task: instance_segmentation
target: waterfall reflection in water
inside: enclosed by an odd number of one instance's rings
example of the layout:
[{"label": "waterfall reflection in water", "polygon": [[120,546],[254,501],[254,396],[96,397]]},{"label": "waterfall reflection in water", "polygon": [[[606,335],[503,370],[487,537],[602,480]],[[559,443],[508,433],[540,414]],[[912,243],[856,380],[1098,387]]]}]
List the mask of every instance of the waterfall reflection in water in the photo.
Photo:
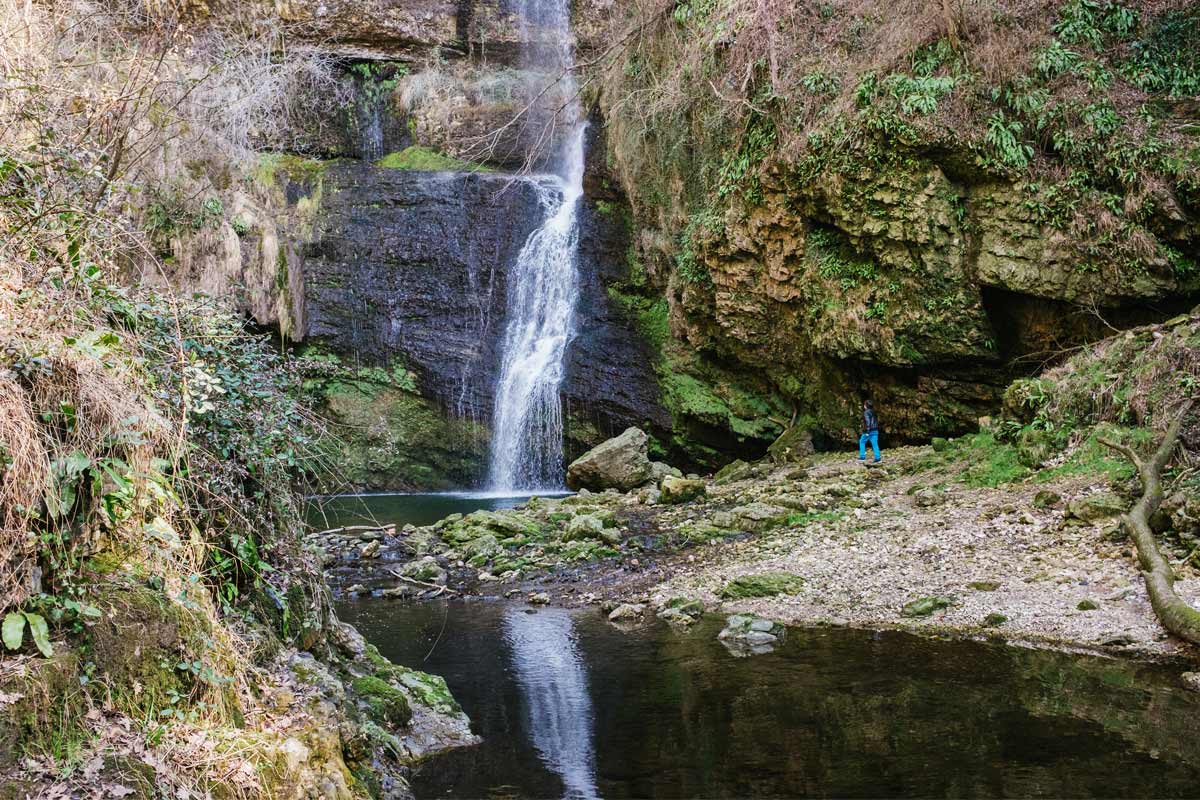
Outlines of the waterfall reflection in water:
[{"label": "waterfall reflection in water", "polygon": [[593,715],[584,660],[577,645],[573,619],[565,609],[549,609],[532,614],[523,609],[512,608],[504,616],[505,638],[510,648],[513,665],[523,697],[533,743],[545,765],[563,779],[566,797],[576,800],[591,800],[598,797],[593,740]]}]

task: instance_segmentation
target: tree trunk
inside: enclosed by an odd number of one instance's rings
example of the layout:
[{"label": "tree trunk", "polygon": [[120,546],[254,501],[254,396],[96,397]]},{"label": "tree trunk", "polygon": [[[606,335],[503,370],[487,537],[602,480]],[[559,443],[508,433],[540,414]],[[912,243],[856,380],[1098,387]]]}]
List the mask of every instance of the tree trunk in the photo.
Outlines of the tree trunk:
[{"label": "tree trunk", "polygon": [[1161,473],[1175,448],[1183,422],[1195,402],[1189,398],[1169,426],[1156,450],[1148,460],[1143,460],[1132,448],[1101,438],[1098,442],[1125,455],[1137,469],[1144,493],[1131,510],[1121,518],[1136,547],[1139,561],[1152,605],[1161,624],[1171,633],[1194,644],[1200,645],[1200,612],[1184,601],[1174,590],[1175,575],[1160,550],[1149,522],[1162,500]]}]

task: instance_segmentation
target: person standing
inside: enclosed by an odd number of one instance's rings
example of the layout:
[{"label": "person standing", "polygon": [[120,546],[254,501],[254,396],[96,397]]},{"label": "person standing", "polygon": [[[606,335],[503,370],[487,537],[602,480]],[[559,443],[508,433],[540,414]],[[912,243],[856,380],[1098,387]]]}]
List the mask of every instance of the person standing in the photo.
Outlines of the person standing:
[{"label": "person standing", "polygon": [[864,432],[860,435],[859,448],[859,461],[866,462],[866,447],[869,442],[874,454],[874,463],[878,463],[882,460],[878,440],[878,420],[870,400],[865,400],[863,404],[863,414]]}]

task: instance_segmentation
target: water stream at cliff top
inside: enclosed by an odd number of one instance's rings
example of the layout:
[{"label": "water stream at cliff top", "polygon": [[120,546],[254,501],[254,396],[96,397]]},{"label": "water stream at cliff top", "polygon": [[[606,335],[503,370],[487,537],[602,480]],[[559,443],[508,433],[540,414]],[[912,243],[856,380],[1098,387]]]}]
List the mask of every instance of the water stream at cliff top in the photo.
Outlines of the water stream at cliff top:
[{"label": "water stream at cliff top", "polygon": [[[557,142],[556,129],[565,124],[567,131],[548,160],[552,174],[533,178],[545,220],[528,238],[508,276],[507,319],[500,372],[495,395],[488,485],[495,491],[555,489],[562,486],[562,410],[559,392],[564,376],[567,350],[575,331],[575,307],[579,296],[577,209],[583,193],[584,128],[571,71],[573,49],[567,0],[523,0],[518,16],[527,30],[522,40],[530,44],[524,60],[550,81],[546,87],[532,89],[533,96],[540,96],[525,124],[533,126],[538,141]],[[549,35],[551,47],[538,40]]]}]

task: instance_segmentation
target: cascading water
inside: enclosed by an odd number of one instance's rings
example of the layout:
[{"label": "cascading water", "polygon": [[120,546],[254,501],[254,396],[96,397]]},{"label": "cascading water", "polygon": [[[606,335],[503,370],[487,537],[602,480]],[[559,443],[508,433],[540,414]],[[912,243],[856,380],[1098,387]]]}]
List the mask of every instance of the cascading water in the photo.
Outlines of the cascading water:
[{"label": "cascading water", "polygon": [[563,780],[566,798],[573,800],[591,800],[598,797],[592,737],[593,715],[584,660],[577,646],[574,624],[568,612],[561,609],[544,609],[533,615],[514,608],[505,613],[504,624],[506,641],[510,647],[514,671],[521,689],[533,743],[544,763]]},{"label": "cascading water", "polygon": [[[540,127],[538,137],[553,139],[552,133],[559,124],[570,126],[551,162],[552,174],[533,179],[545,217],[542,225],[529,236],[508,276],[507,319],[501,367],[495,397],[489,475],[490,489],[497,491],[558,489],[562,484],[562,412],[559,391],[564,375],[567,350],[574,333],[575,306],[578,299],[577,245],[578,233],[577,209],[583,192],[584,129],[571,72],[573,53],[567,0],[524,0],[519,11],[528,45],[526,59],[548,78],[549,86],[532,91],[544,107],[531,109],[530,121]],[[534,41],[549,36],[552,47]],[[535,25],[539,32],[536,36],[528,32]]]}]

